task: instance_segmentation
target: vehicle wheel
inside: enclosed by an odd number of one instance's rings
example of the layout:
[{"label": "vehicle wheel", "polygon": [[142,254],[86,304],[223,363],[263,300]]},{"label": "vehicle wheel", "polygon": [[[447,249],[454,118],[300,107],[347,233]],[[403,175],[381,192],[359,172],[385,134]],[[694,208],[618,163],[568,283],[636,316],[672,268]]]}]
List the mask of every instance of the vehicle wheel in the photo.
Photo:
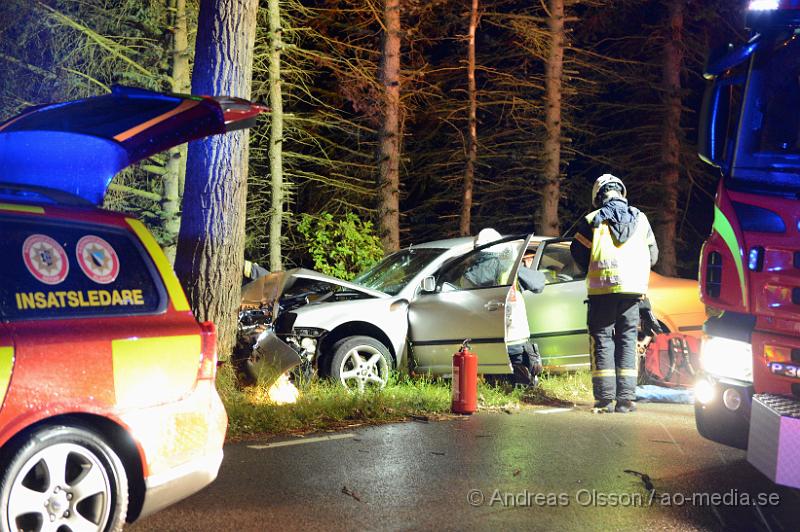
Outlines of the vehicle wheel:
[{"label": "vehicle wheel", "polygon": [[82,428],[65,426],[50,426],[35,432],[0,468],[0,530],[11,530],[73,532],[82,531],[114,532],[121,531],[125,522],[128,504],[127,478],[120,459],[98,434]]},{"label": "vehicle wheel", "polygon": [[331,366],[331,376],[347,388],[363,391],[367,386],[376,386],[382,388],[386,385],[389,376],[391,355],[386,347],[376,339],[364,336],[352,336],[339,341],[333,347],[333,356]]}]

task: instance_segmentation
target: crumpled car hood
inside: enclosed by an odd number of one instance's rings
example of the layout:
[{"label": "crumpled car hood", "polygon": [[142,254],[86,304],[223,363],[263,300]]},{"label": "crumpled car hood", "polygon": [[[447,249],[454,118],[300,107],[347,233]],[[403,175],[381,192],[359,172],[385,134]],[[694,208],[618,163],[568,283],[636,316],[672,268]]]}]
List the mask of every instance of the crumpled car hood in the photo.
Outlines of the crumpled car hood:
[{"label": "crumpled car hood", "polygon": [[310,269],[298,268],[285,271],[274,272],[253,281],[242,288],[242,306],[260,306],[273,305],[273,320],[277,315],[277,303],[280,297],[295,284],[298,280],[305,279],[327,283],[336,286],[372,297],[381,298],[390,297],[385,293],[327,275]]}]

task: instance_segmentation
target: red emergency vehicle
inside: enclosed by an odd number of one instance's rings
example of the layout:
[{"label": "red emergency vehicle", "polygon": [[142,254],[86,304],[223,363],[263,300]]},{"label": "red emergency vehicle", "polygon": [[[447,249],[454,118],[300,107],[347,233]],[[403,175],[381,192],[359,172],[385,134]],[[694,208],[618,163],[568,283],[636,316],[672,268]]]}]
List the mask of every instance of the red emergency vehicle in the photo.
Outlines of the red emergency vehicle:
[{"label": "red emergency vehicle", "polygon": [[97,208],[113,175],[129,164],[181,142],[244,127],[263,109],[244,100],[170,95],[119,87],[109,95],[34,108],[0,125],[0,530],[114,530],[200,490],[217,476],[228,419],[216,390],[216,334],[213,324],[196,322],[184,292],[155,239],[138,219]]},{"label": "red emergency vehicle", "polygon": [[[792,425],[787,404],[800,401],[800,0],[752,0],[747,13],[748,42],[713,53],[706,66],[706,77],[710,80],[701,114],[700,133],[700,155],[705,161],[718,167],[722,175],[716,194],[712,232],[702,248],[700,264],[701,295],[708,312],[701,357],[705,375],[696,384],[696,422],[701,435],[721,443],[748,449],[751,455],[768,453],[750,431],[751,423],[764,427],[760,420],[750,418],[757,412],[769,412]],[[761,408],[766,404],[778,404],[767,396],[780,396],[781,409]],[[774,442],[783,441],[776,431]]]}]

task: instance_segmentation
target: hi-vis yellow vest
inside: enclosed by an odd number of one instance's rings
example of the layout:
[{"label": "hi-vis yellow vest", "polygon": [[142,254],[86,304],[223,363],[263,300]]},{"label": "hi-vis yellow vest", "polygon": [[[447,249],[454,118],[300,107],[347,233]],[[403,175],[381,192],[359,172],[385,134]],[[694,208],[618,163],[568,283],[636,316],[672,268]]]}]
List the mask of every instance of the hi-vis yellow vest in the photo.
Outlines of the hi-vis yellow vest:
[{"label": "hi-vis yellow vest", "polygon": [[[588,295],[595,295],[619,293],[646,294],[650,275],[650,262],[649,245],[653,237],[646,216],[639,212],[635,231],[626,242],[620,243],[614,239],[607,222],[603,222],[597,227],[593,227],[593,234],[588,274],[586,279]],[[599,209],[586,216],[587,222],[592,226],[592,221]]]}]

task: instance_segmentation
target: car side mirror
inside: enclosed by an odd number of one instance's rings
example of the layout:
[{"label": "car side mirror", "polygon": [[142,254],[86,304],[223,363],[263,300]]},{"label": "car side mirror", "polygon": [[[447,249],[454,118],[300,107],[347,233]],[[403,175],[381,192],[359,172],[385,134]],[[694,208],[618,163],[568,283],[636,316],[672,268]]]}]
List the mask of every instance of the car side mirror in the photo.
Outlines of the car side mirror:
[{"label": "car side mirror", "polygon": [[422,279],[421,288],[423,293],[434,293],[436,290],[436,280],[434,276],[428,276]]}]

